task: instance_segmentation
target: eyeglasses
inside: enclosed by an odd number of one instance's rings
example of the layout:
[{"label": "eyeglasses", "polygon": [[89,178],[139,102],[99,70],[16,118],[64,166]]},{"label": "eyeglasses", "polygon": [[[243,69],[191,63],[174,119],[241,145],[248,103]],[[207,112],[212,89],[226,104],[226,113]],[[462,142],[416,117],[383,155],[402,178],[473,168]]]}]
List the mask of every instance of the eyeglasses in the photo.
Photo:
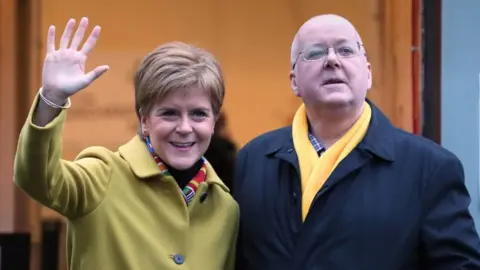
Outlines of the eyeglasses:
[{"label": "eyeglasses", "polygon": [[302,61],[316,61],[321,60],[327,57],[329,53],[330,48],[332,48],[337,57],[342,58],[348,58],[357,56],[361,54],[361,48],[363,45],[358,42],[354,44],[342,44],[334,47],[330,47],[319,45],[314,45],[307,47],[307,49],[299,53],[298,54],[296,59],[292,66],[292,69],[295,69],[296,64],[300,55],[302,55]]}]

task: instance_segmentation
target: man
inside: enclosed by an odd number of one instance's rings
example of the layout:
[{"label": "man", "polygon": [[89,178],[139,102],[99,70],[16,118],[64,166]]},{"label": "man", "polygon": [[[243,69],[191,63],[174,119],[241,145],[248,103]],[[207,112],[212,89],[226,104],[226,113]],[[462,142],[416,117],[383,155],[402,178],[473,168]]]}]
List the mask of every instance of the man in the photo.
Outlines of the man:
[{"label": "man", "polygon": [[462,164],[456,156],[430,141],[395,128],[375,105],[365,97],[372,84],[372,73],[361,38],[352,24],[345,19],[335,15],[322,15],[310,19],[298,30],[292,45],[292,67],[290,78],[294,94],[302,99],[303,103],[296,113],[292,125],[262,135],[247,144],[239,153],[236,167],[235,196],[240,205],[241,219],[238,247],[237,270],[269,269],[308,270],[320,269],[337,270],[395,270],[399,269],[418,270],[441,270],[480,269],[480,241],[468,208],[470,199],[465,186]]}]

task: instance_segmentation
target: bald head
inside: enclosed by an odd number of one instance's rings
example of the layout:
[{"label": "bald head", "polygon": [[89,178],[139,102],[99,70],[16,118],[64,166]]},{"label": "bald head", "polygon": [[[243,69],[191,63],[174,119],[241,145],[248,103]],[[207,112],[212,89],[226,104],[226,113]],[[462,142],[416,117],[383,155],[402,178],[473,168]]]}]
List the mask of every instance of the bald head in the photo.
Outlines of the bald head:
[{"label": "bald head", "polygon": [[339,30],[338,35],[353,35],[356,40],[361,44],[363,43],[358,32],[351,22],[344,18],[340,16],[332,14],[326,14],[324,15],[320,15],[313,17],[308,20],[300,27],[295,36],[292,43],[291,48],[291,64],[293,65],[298,55],[302,50],[306,42],[311,38],[323,34],[318,32],[320,31],[329,34],[328,28],[335,28],[335,32]]},{"label": "bald head", "polygon": [[[335,108],[351,108],[355,111],[363,106],[367,91],[371,88],[372,82],[371,66],[366,57],[364,57],[365,53],[359,34],[353,25],[345,18],[335,15],[328,14],[314,17],[305,22],[298,31],[293,42],[291,54],[292,68],[289,75],[292,89],[295,95],[301,98],[308,110]],[[302,51],[301,60],[297,59]]]}]

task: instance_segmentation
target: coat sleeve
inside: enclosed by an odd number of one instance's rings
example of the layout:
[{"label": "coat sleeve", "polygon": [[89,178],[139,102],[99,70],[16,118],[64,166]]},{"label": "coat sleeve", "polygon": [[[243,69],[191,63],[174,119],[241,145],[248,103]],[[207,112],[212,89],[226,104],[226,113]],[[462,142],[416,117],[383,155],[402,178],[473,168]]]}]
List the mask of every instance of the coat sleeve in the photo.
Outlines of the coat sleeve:
[{"label": "coat sleeve", "polygon": [[92,149],[84,150],[74,162],[61,159],[62,153],[62,134],[66,111],[62,111],[54,120],[44,127],[37,126],[32,123],[32,119],[38,100],[37,96],[19,136],[14,163],[14,183],[37,202],[56,211],[67,218],[73,219],[88,213],[96,207],[104,197],[110,179],[111,171],[110,161],[111,157],[106,150]]},{"label": "coat sleeve", "polygon": [[239,221],[239,210],[237,205],[236,210],[236,223],[235,232],[234,232],[232,244],[229,251],[226,263],[224,269],[227,270],[235,270],[236,258],[236,244],[238,235]]},{"label": "coat sleeve", "polygon": [[459,159],[451,154],[438,168],[424,188],[424,212],[422,224],[422,250],[425,255],[423,259],[424,266],[420,269],[437,270],[445,270],[480,269],[480,240],[475,228],[473,220],[468,208],[470,203],[470,198],[464,182],[464,172],[463,167]]}]

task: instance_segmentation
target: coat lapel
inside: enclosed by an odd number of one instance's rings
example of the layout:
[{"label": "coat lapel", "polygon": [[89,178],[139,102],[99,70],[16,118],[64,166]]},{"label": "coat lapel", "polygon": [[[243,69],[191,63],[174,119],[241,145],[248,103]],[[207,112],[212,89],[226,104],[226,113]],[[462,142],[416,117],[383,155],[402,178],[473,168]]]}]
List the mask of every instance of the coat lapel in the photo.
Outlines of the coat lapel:
[{"label": "coat lapel", "polygon": [[125,160],[129,165],[132,170],[137,177],[141,179],[149,178],[154,176],[161,175],[161,172],[154,160],[150,154],[143,140],[137,135],[133,138],[127,143],[119,147],[119,153]]},{"label": "coat lapel", "polygon": [[[119,147],[119,152],[121,156],[129,165],[135,175],[140,179],[145,179],[150,178],[156,176],[162,176],[161,172],[148,150],[144,142],[138,135],[133,138],[127,143]],[[215,172],[210,163],[207,162],[207,175],[206,182],[209,184],[214,184],[218,185],[227,192],[229,192],[228,187],[223,183]]]}]

